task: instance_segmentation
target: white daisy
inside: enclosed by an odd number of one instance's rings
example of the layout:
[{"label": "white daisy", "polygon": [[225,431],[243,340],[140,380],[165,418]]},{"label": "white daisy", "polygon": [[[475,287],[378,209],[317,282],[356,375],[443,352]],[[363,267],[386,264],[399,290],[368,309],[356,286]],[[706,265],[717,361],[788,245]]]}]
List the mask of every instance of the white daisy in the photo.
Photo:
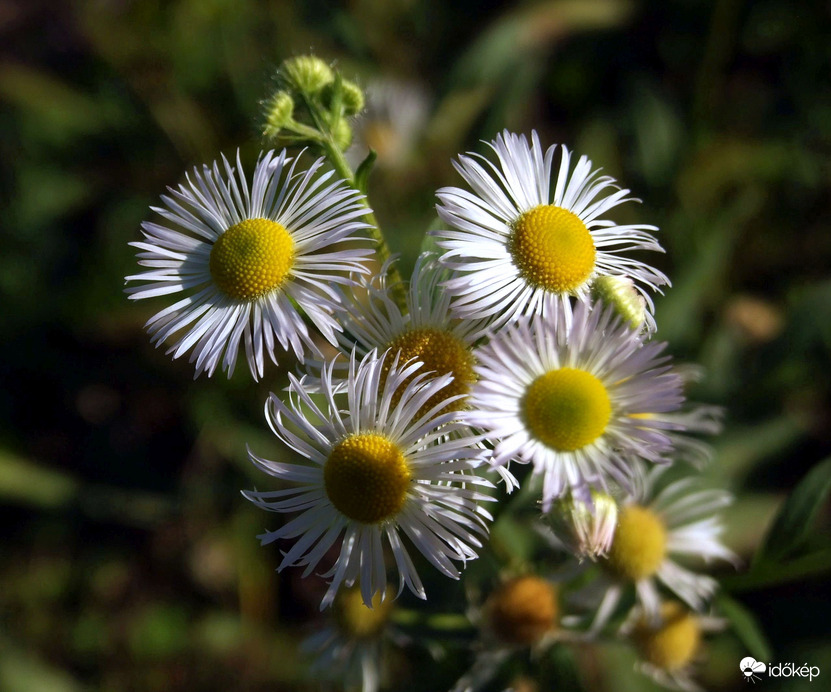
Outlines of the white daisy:
[{"label": "white daisy", "polygon": [[[353,349],[361,356],[374,349],[381,353],[389,349],[393,358],[397,353],[402,363],[415,359],[423,363],[423,370],[439,375],[450,374],[454,380],[436,396],[446,398],[452,395],[467,395],[475,379],[473,350],[476,343],[485,333],[486,324],[480,320],[457,320],[450,313],[450,298],[440,285],[449,275],[430,253],[422,253],[417,260],[406,295],[406,305],[404,310],[396,303],[386,283],[387,265],[377,275],[362,281],[362,291],[344,297],[343,312],[338,316],[343,329],[339,339],[342,351],[348,355]],[[465,404],[463,397],[456,401],[455,408],[460,408]],[[393,361],[389,357],[387,366]]]},{"label": "white daisy", "polygon": [[[414,359],[423,363],[423,370],[438,375],[452,374],[453,381],[425,405],[425,409],[452,395],[460,395],[451,407],[456,410],[464,408],[472,385],[476,381],[474,347],[488,332],[486,320],[461,320],[454,318],[450,310],[450,295],[440,286],[448,277],[448,272],[431,253],[422,253],[417,259],[406,295],[406,303],[404,311],[396,302],[386,283],[389,269],[385,265],[377,275],[362,281],[363,292],[344,296],[344,310],[339,316],[343,329],[339,339],[343,352],[347,354],[354,349],[360,356],[375,348],[379,352],[390,350],[389,364],[397,353],[401,363]],[[506,468],[498,467],[497,471],[510,491],[519,484]]]},{"label": "white daisy", "polygon": [[605,490],[610,479],[627,487],[634,472],[637,458],[659,463],[667,461],[672,445],[665,429],[678,427],[662,421],[658,415],[678,409],[683,401],[681,378],[668,366],[669,357],[660,355],[666,344],[645,340],[619,320],[611,309],[579,303],[571,321],[567,321],[563,307],[555,302],[549,309],[548,319],[538,315],[509,324],[475,352],[479,379],[473,387],[465,420],[494,443],[491,463],[502,466],[513,460],[534,465],[534,473],[543,475],[543,508],[547,513],[553,500],[570,489],[586,498],[589,487]]},{"label": "white daisy", "polygon": [[655,485],[664,468],[654,468],[648,472],[642,473],[633,495],[621,505],[615,536],[604,564],[607,573],[591,587],[603,593],[591,630],[598,631],[613,614],[627,589],[634,587],[638,604],[647,618],[659,620],[661,603],[659,582],[696,611],[702,611],[715,594],[718,584],[713,578],[694,572],[675,560],[706,562],[717,559],[737,564],[738,557],[721,543],[722,522],[717,512],[732,502],[732,495],[724,490],[700,489],[698,477],[687,477],[668,484],[656,494]]},{"label": "white daisy", "polygon": [[195,169],[185,184],[162,196],[164,207],[152,207],[168,224],[142,223],[143,241],[129,243],[138,249],[139,264],[148,270],[125,278],[146,283],[126,289],[132,300],[179,293],[187,295],[158,313],[145,325],[157,346],[183,329],[168,351],[176,358],[193,348],[189,361],[195,362],[197,376],[204,371],[210,376],[220,363],[231,377],[242,340],[249,367],[254,378],[263,376],[265,354],[276,363],[275,346],[292,350],[301,363],[307,350],[317,352],[303,315],[307,316],[320,333],[333,344],[339,326],[331,314],[340,297],[335,285],[353,285],[348,271],[367,272],[363,261],[373,250],[339,246],[342,241],[364,239],[355,234],[368,226],[360,219],[368,213],[358,193],[339,180],[331,181],[333,171],[316,177],[324,159],[317,160],[308,170],[295,172],[297,162],[287,158],[285,150],[278,154],[269,150],[258,160],[250,189],[238,156],[236,168],[222,157],[222,171],[218,162]]},{"label": "white daisy", "polygon": [[[353,354],[346,384],[335,383],[332,362],[324,368],[321,383],[325,405],[320,407],[308,394],[303,382],[291,377],[288,405],[272,394],[266,405],[267,420],[276,437],[307,460],[299,463],[270,461],[250,453],[252,461],[265,472],[295,485],[291,488],[265,492],[247,491],[243,495],[264,509],[284,513],[301,513],[279,529],[261,535],[263,545],[279,539],[296,539],[278,567],[305,566],[304,577],[314,570],[331,546],[340,546],[338,561],[323,575],[331,581],[320,608],[330,605],[339,588],[359,581],[364,602],[370,605],[373,595],[387,588],[383,543],[389,543],[399,575],[399,594],[405,585],[419,597],[426,598],[424,588],[402,540],[401,533],[442,573],[456,579],[460,573],[452,561],[475,559],[490,515],[476,503],[490,499],[470,486],[491,484],[466,472],[477,464],[476,440],[453,412],[441,413],[453,400],[440,400],[422,416],[416,413],[451,381],[451,376],[432,377],[428,372],[411,377],[422,365],[416,361],[400,366],[396,357],[388,370],[384,358],[371,351],[359,362]],[[337,402],[345,389],[346,402]]]},{"label": "white daisy", "polygon": [[[462,156],[455,166],[472,191],[452,187],[439,190],[438,216],[454,230],[437,230],[438,245],[447,251],[441,260],[459,275],[446,283],[447,290],[454,296],[453,309],[459,317],[492,317],[497,325],[544,309],[546,296],[555,296],[570,310],[570,295],[586,302],[593,279],[607,275],[630,277],[648,305],[647,327],[654,332],[653,303],[645,288],[655,289],[670,282],[663,273],[623,253],[641,250],[664,251],[650,232],[658,229],[644,224],[617,225],[605,215],[619,204],[632,200],[627,189],[618,189],[610,176],[600,176],[584,155],[571,170],[571,154],[564,145],[556,180],[552,180],[555,145],[543,151],[537,133],[533,131],[530,146],[526,138],[505,131],[490,144],[496,155],[497,164],[480,155]],[[612,187],[613,193],[598,197]]]},{"label": "white daisy", "polygon": [[409,642],[408,638],[389,623],[393,602],[390,593],[385,599],[380,592],[373,598],[372,607],[365,606],[358,588],[341,589],[334,603],[328,623],[301,643],[301,651],[316,654],[311,669],[319,677],[338,681],[348,689],[360,688],[362,692],[377,692],[385,672],[385,652],[389,642],[402,646]]}]

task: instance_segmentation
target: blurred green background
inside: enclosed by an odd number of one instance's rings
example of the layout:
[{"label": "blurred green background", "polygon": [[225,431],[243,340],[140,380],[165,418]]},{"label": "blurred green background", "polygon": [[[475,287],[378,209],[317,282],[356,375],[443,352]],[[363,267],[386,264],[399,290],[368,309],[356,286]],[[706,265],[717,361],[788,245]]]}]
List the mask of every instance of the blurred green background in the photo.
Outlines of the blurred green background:
[{"label": "blurred green background", "polygon": [[[365,121],[361,135],[379,147],[379,163],[370,182],[371,203],[406,269],[413,264],[424,230],[434,222],[435,188],[459,182],[450,159],[503,129],[540,132],[543,143],[565,142],[633,190],[644,204],[625,206],[615,220],[656,223],[668,255],[658,260],[675,284],[657,304],[659,335],[679,359],[703,364],[709,376],[694,390],[695,399],[725,405],[729,416],[708,476],[737,493],[725,541],[745,559],[745,572],[720,571],[737,628],[712,639],[699,679],[712,690],[744,689],[737,662],[751,651],[823,669],[819,682],[763,680],[763,689],[823,689],[831,677],[830,548],[826,466],[816,473],[797,534],[763,558],[753,557],[782,501],[811,468],[831,454],[831,194],[831,11],[827,2],[563,0],[525,3],[377,0],[242,3],[230,0],[29,0],[2,0],[0,8],[0,566],[0,692],[108,690],[313,690],[296,644],[317,624],[321,582],[275,571],[277,548],[259,548],[255,535],[278,520],[249,507],[238,490],[269,485],[245,460],[246,442],[266,457],[279,455],[260,414],[267,392],[285,383],[275,368],[263,384],[251,385],[244,367],[233,378],[192,381],[192,367],[152,349],[141,325],[162,303],[127,303],[122,278],[136,270],[130,242],[167,185],[177,184],[187,169],[239,148],[251,163],[259,147],[259,102],[269,94],[271,71],[284,58],[312,50],[366,87],[392,79],[413,96],[406,132]],[[577,671],[566,685],[592,690],[651,690],[650,683],[632,672],[629,650],[612,645],[566,651]],[[435,662],[420,643],[394,656],[395,689],[447,690],[470,660],[462,645]],[[431,576],[432,593],[461,593]]]}]

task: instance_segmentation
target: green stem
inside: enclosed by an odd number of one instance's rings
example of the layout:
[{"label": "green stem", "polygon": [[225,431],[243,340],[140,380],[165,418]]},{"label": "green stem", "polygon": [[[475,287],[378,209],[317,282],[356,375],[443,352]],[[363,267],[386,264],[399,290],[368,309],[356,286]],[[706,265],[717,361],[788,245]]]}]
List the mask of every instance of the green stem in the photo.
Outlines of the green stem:
[{"label": "green stem", "polygon": [[[345,157],[343,152],[333,139],[332,128],[324,113],[320,112],[318,104],[304,94],[302,98],[317,130],[315,140],[321,148],[337,174],[355,188],[355,174]],[[361,201],[367,210],[366,219],[370,226],[369,232],[376,245],[376,250],[379,263],[383,265],[390,257],[390,251],[384,235],[375,215],[370,206],[366,195],[361,196]],[[387,276],[387,282],[394,300],[403,313],[407,313],[406,292],[397,264],[389,264]]]}]

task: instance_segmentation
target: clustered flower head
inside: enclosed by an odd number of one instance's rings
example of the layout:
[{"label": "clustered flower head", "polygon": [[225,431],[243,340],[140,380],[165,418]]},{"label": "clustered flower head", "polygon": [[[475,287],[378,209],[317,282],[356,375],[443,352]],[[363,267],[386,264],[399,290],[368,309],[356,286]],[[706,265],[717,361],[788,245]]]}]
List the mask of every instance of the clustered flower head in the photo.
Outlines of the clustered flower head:
[{"label": "clustered flower head", "polygon": [[[421,574],[427,566],[454,580],[487,546],[491,512],[517,486],[537,500],[537,523],[586,575],[568,618],[569,601],[544,573],[514,577],[495,589],[482,609],[483,639],[490,651],[537,645],[571,633],[584,638],[618,633],[633,642],[649,672],[668,684],[692,687],[691,675],[717,582],[695,570],[696,561],[736,560],[720,540],[719,510],[731,501],[727,491],[702,489],[692,473],[711,456],[698,436],[718,431],[718,411],[686,402],[687,377],[657,340],[651,293],[669,285],[667,277],[632,252],[661,251],[652,225],[616,223],[617,207],[634,199],[587,159],[562,146],[543,147],[539,135],[500,134],[489,145],[495,157],[463,154],[455,165],[466,186],[439,189],[437,251],[421,253],[408,285],[399,279],[355,174],[344,168],[342,122],[363,108],[363,92],[317,57],[303,56],[285,61],[278,74],[278,89],[265,103],[265,135],[322,149],[324,156],[312,162],[274,150],[261,153],[249,181],[239,155],[195,169],[153,209],[159,219],[142,223],[143,240],[134,242],[143,271],[127,277],[130,299],[175,297],[146,323],[155,344],[167,343],[174,359],[189,352],[196,374],[212,375],[219,365],[230,377],[242,352],[254,379],[266,377],[266,363],[285,353],[290,367],[288,392],[268,396],[264,415],[282,450],[275,456],[251,448],[250,459],[265,475],[266,489],[244,491],[247,500],[286,519],[260,536],[262,544],[280,544],[280,569],[301,568],[304,576],[320,575],[328,584],[319,607],[337,611],[335,623],[312,641],[310,648],[363,673],[363,689],[375,689],[390,603],[406,589],[420,599],[429,598]],[[681,480],[670,480],[681,459],[694,462]],[[503,653],[478,663],[487,671]],[[295,119],[311,113],[311,125]],[[503,495],[493,482],[505,480]]]}]

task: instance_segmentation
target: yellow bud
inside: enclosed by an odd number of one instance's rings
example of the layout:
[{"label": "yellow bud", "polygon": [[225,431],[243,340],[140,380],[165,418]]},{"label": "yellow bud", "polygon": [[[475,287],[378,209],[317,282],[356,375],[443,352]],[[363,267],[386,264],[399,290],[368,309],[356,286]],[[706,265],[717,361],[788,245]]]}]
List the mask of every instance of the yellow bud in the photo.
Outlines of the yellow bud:
[{"label": "yellow bud", "polygon": [[545,635],[556,627],[559,610],[555,586],[543,579],[529,574],[511,580],[503,584],[489,596],[485,609],[489,626],[495,636],[502,641],[509,644],[528,646],[538,643]]}]

